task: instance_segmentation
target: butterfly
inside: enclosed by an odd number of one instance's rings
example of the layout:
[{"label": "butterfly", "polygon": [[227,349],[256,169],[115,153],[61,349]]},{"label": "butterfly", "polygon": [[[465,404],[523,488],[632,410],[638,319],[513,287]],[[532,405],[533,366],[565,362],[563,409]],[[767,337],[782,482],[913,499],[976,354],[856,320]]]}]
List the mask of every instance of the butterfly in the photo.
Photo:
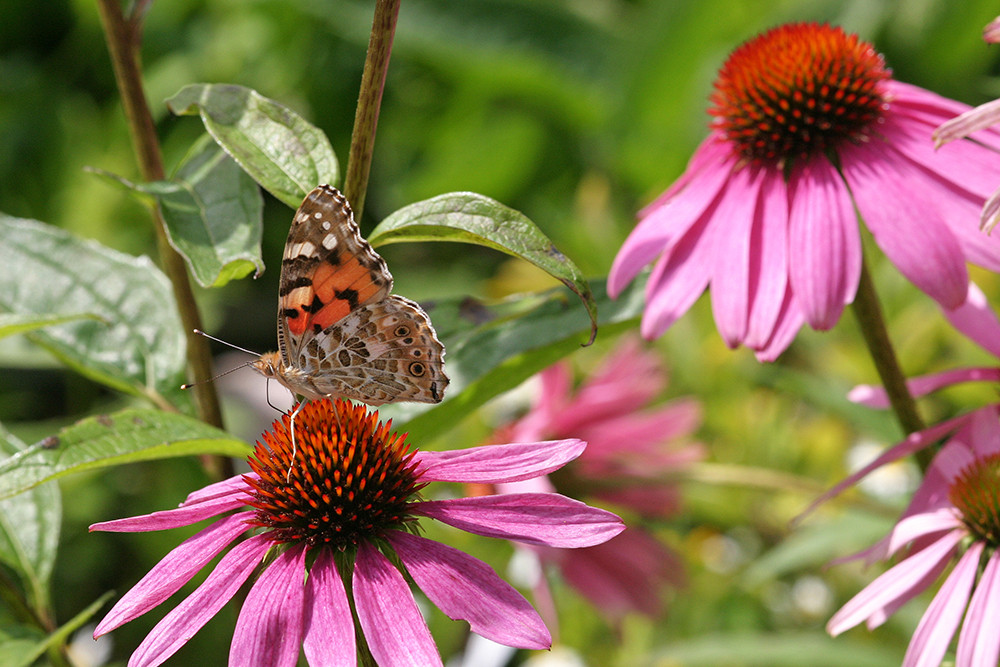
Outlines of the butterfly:
[{"label": "butterfly", "polygon": [[394,282],[384,260],[362,236],[346,197],[333,186],[321,185],[308,194],[294,216],[284,250],[280,275],[277,331],[278,351],[263,354],[249,365],[265,377],[275,379],[294,393],[311,400],[326,397],[340,397],[376,406],[395,401],[439,403],[449,382],[443,370],[444,350],[425,311],[416,302],[390,293]]}]

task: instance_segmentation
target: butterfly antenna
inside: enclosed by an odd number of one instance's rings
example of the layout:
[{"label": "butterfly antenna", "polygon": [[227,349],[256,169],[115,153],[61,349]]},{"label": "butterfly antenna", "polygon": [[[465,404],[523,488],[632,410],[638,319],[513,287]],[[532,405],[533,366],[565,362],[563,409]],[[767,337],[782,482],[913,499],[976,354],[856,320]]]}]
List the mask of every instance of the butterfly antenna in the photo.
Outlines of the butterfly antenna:
[{"label": "butterfly antenna", "polygon": [[249,350],[218,338],[204,332],[204,331],[197,329],[193,329],[193,332],[197,334],[240,351],[250,354],[257,357],[261,356],[260,353]]},{"label": "butterfly antenna", "polygon": [[189,389],[200,384],[207,383],[247,367],[253,363],[253,360],[252,360],[206,379],[191,383],[182,384],[180,388],[183,390]]}]

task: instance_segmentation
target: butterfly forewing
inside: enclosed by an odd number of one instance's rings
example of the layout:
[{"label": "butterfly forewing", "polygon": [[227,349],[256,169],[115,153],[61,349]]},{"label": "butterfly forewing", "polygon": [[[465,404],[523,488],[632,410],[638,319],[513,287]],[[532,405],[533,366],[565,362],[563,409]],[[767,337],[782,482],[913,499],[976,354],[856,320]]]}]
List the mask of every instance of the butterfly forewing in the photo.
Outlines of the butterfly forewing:
[{"label": "butterfly forewing", "polygon": [[390,293],[393,281],[384,261],[361,236],[346,198],[334,188],[323,184],[312,191],[295,214],[284,251],[279,290],[278,334],[281,369],[258,361],[254,368],[270,377],[275,377],[293,391],[313,398],[319,395],[339,396],[375,405],[396,401],[440,402],[448,380],[443,371],[443,349],[425,312],[418,304]]}]

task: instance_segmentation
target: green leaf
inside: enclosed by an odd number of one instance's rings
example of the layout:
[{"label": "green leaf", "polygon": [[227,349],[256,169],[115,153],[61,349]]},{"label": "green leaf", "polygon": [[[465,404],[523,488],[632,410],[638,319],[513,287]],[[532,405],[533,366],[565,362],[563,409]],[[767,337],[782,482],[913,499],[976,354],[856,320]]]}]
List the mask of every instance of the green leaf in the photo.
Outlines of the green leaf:
[{"label": "green leaf", "polygon": [[70,367],[95,380],[122,391],[143,395],[163,406],[165,393],[175,393],[185,369],[185,340],[173,295],[165,275],[146,257],[132,257],[90,241],[81,240],[60,229],[36,221],[0,215],[0,310],[19,316],[67,316],[87,312],[101,319],[68,323],[25,334]]},{"label": "green leaf", "polygon": [[48,437],[0,463],[0,499],[22,492],[48,480],[81,471],[147,460],[203,454],[244,457],[251,451],[249,445],[216,428],[184,415],[149,409],[128,409],[113,414],[89,417],[63,429],[56,435]]},{"label": "green leaf", "polygon": [[703,635],[689,640],[675,640],[649,658],[649,665],[683,665],[692,667],[726,665],[773,667],[798,667],[805,664],[815,667],[839,667],[847,664],[856,667],[881,667],[885,665],[899,664],[903,656],[900,647],[893,645],[887,646],[832,637],[806,631],[765,634],[740,633]]},{"label": "green leaf", "polygon": [[592,344],[597,332],[597,306],[589,286],[574,263],[559,251],[534,223],[521,213],[485,196],[474,193],[449,193],[403,207],[378,224],[367,240],[374,246],[407,241],[456,241],[486,246],[528,261],[562,282],[582,299],[591,321],[589,337],[585,344]]},{"label": "green leaf", "polygon": [[264,267],[261,257],[261,246],[263,201],[256,183],[222,150],[206,136],[194,145],[170,180],[150,183],[136,183],[102,170],[89,169],[104,180],[126,188],[138,194],[142,200],[159,205],[171,244],[184,258],[196,281],[203,287],[220,287],[234,279],[239,279],[254,271],[259,275]]},{"label": "green leaf", "polygon": [[[71,634],[78,630],[100,610],[113,596],[113,591],[109,591],[100,597],[62,626],[43,640],[28,643],[23,639],[19,640],[17,648],[17,656],[10,655],[0,658],[0,667],[29,667],[46,652],[52,648],[60,647],[68,642]],[[4,649],[9,648],[4,642]]]},{"label": "green leaf", "polygon": [[86,319],[101,321],[99,317],[91,313],[79,313],[60,315],[42,315],[21,313],[17,314],[10,314],[0,313],[0,338],[21,333],[26,333],[41,328]]},{"label": "green leaf", "polygon": [[[58,485],[45,483],[15,497],[0,500],[0,560],[20,575],[28,596],[29,603],[35,611],[46,610],[50,604],[49,586],[58,546],[62,513],[61,498]],[[0,427],[0,458],[5,460],[21,453],[26,445]]]},{"label": "green leaf", "polygon": [[[587,314],[568,299],[568,293],[559,288],[531,298],[489,306],[468,299],[440,301],[426,307],[446,348],[445,371],[451,381],[443,401],[437,405],[407,404],[380,407],[380,414],[404,423],[412,442],[422,445],[441,435],[474,410],[496,396],[515,387],[525,380],[578,348],[580,336],[589,330],[590,324]],[[645,280],[638,279],[615,300],[608,298],[603,282],[593,284],[603,333],[610,334],[633,325],[642,311]]]},{"label": "green leaf", "polygon": [[168,108],[177,115],[191,115],[199,113],[207,130],[223,149],[257,182],[277,198],[293,208],[297,208],[307,193],[320,183],[336,184],[339,179],[339,165],[329,141],[324,133],[288,108],[245,87],[219,84],[193,84],[185,87],[167,101]]}]

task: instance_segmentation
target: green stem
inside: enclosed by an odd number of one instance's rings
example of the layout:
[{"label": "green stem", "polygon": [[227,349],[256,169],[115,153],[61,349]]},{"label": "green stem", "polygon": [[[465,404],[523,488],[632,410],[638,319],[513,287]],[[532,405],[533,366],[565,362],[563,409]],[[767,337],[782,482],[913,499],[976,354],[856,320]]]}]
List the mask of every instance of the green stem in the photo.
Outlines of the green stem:
[{"label": "green stem", "polygon": [[[852,308],[871,356],[897,419],[906,435],[925,429],[925,425],[917,410],[916,404],[906,385],[905,377],[901,370],[893,347],[889,338],[882,312],[875,289],[866,265],[863,260],[858,290]],[[926,470],[932,454],[926,449],[918,453],[917,458],[922,469]]]},{"label": "green stem", "polygon": [[[165,172],[155,127],[143,90],[139,54],[141,19],[138,15],[130,21],[122,13],[120,0],[96,0],[133,145],[144,181],[163,181]],[[183,258],[170,244],[160,211],[157,207],[153,211],[154,227],[161,264],[171,283],[187,338],[187,360],[193,376],[195,397],[199,416],[202,420],[219,428],[223,427],[218,397],[211,376],[211,358],[207,340],[195,334],[193,330],[202,328],[200,316]],[[203,460],[212,475],[221,476],[232,475],[232,465],[228,458],[217,457]]]},{"label": "green stem", "polygon": [[351,204],[356,221],[360,221],[363,212],[379,112],[401,0],[377,0],[368,50],[359,95],[344,185],[344,195]]}]

